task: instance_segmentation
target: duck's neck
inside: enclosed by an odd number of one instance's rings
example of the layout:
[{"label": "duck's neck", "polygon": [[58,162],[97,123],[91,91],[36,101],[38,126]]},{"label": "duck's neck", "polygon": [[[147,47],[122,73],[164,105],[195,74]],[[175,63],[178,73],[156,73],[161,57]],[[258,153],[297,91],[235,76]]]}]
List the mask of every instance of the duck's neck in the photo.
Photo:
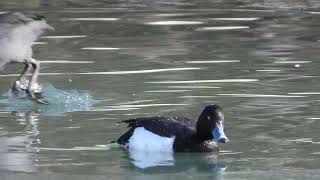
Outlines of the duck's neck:
[{"label": "duck's neck", "polygon": [[213,138],[211,131],[211,127],[209,127],[205,124],[203,124],[200,122],[198,122],[196,126],[196,133],[198,138],[203,141],[214,139]]}]

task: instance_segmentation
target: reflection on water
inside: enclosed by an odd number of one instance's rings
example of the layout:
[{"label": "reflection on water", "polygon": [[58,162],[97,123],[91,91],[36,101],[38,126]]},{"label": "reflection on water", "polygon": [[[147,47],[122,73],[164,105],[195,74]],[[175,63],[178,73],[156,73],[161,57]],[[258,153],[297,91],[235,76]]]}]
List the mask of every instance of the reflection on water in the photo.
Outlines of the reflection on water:
[{"label": "reflection on water", "polygon": [[[214,179],[217,173],[215,169],[222,164],[228,167],[225,172],[220,174],[223,179],[319,179],[319,122],[319,47],[319,22],[320,2],[315,0],[303,1],[205,1],[176,0],[170,1],[148,1],[144,0],[126,1],[66,0],[24,0],[1,0],[0,5],[0,13],[7,11],[31,11],[45,15],[56,30],[41,38],[34,46],[34,56],[41,61],[41,80],[50,83],[44,85],[46,95],[52,103],[48,106],[43,106],[5,96],[0,97],[0,179],[105,179],[106,175],[112,179],[124,179],[129,177],[133,179]],[[148,116],[174,116],[181,115],[196,119],[202,108],[208,104],[218,104],[224,109],[226,130],[233,142],[222,145],[218,160],[208,163],[208,155],[196,154],[188,154],[163,157],[159,155],[133,155],[116,148],[107,147],[106,143],[115,139],[127,128],[117,122],[127,119]],[[0,93],[5,93],[22,68],[11,64],[0,75]],[[12,172],[34,172],[29,174]]]},{"label": "reflection on water", "polygon": [[130,158],[132,159],[132,163],[137,167],[143,169],[158,166],[173,166],[175,163],[174,157],[172,152],[151,153],[140,151],[130,150],[129,153]]},{"label": "reflection on water", "polygon": [[[16,118],[16,122],[18,127],[23,127],[24,131],[22,132],[8,132],[9,137],[0,137],[0,148],[1,146],[0,155],[0,172],[4,170],[16,172],[35,172],[37,168],[36,168],[35,164],[36,160],[36,151],[33,147],[41,143],[37,136],[41,133],[38,130],[38,114],[32,112],[26,113],[13,112],[13,116]],[[0,129],[0,133],[4,133]]]},{"label": "reflection on water", "polygon": [[184,154],[186,153],[179,154],[175,154],[168,152],[155,153],[145,152],[141,151],[129,150],[129,157],[132,164],[142,172],[150,174],[167,174],[183,172],[193,171],[193,173],[205,172],[207,171],[211,172],[212,178],[222,180],[223,178],[223,173],[226,171],[227,167],[223,165],[218,162],[218,154],[208,154],[204,153],[204,154],[200,153],[196,154]]}]

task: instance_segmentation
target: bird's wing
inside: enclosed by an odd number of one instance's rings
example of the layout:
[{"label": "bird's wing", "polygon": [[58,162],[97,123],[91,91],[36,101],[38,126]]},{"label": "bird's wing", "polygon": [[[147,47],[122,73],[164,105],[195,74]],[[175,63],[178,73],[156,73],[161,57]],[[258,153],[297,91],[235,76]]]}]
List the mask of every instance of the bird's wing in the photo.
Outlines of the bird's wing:
[{"label": "bird's wing", "polygon": [[173,120],[174,118],[174,120],[183,124],[191,128],[194,128],[196,125],[196,121],[190,119],[185,117],[179,116],[175,116],[177,117],[172,117]]},{"label": "bird's wing", "polygon": [[186,125],[177,121],[176,120],[172,118],[162,117],[148,117],[146,118],[141,118],[131,119],[123,121],[121,122],[127,123],[129,127],[133,129],[138,127],[142,127],[149,131],[150,131],[160,136],[169,137],[173,137],[173,136],[177,137],[182,135],[180,134],[190,134],[187,132],[192,131],[192,128],[190,128]]}]

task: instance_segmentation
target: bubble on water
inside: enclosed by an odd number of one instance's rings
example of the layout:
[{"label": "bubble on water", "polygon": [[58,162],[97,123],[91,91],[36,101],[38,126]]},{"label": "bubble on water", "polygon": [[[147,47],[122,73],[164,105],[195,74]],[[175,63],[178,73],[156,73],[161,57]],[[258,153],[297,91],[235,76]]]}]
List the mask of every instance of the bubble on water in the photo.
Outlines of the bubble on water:
[{"label": "bubble on water", "polygon": [[91,95],[85,92],[80,92],[76,90],[61,90],[56,88],[49,83],[44,83],[42,86],[44,95],[48,101],[49,105],[40,104],[26,97],[22,98],[17,98],[13,96],[10,90],[2,96],[6,97],[0,100],[0,108],[4,108],[5,110],[17,112],[36,112],[43,115],[54,116],[59,115],[63,115],[68,112],[83,111],[87,111],[91,109],[95,103],[99,102],[94,99]]}]

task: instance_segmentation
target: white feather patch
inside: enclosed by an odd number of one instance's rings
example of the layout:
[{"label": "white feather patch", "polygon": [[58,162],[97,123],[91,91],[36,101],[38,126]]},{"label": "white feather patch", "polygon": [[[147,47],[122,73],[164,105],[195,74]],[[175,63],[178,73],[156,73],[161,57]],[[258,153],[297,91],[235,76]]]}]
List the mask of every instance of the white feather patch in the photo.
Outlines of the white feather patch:
[{"label": "white feather patch", "polygon": [[163,137],[155,134],[149,131],[142,127],[137,127],[139,128],[136,128],[133,134],[130,138],[128,143],[129,149],[130,150],[140,151],[157,152],[173,152],[173,146],[175,138],[174,136],[169,138],[170,137]]}]

